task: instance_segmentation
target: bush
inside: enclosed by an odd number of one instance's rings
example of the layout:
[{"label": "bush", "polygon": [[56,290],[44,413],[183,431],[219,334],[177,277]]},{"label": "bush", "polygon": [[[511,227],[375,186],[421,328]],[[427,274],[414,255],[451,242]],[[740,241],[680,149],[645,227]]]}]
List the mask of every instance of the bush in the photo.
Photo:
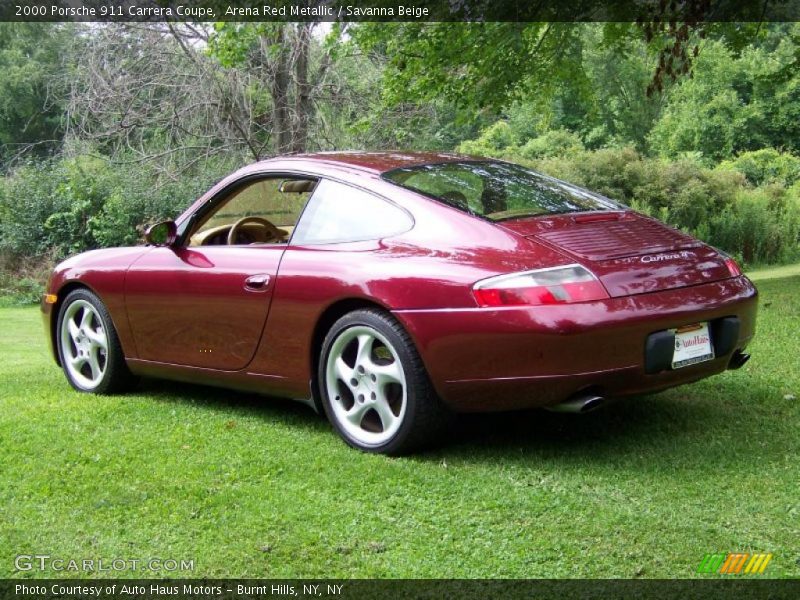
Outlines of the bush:
[{"label": "bush", "polygon": [[540,136],[530,139],[518,149],[518,154],[525,159],[536,159],[549,157],[571,155],[584,150],[584,147],[580,137],[576,133],[561,129],[548,131]]},{"label": "bush", "polygon": [[800,158],[790,153],[782,153],[772,148],[767,148],[755,151],[745,152],[734,159],[720,163],[720,169],[734,170],[744,175],[752,185],[757,186],[769,183],[780,183],[786,186],[791,186],[800,179]]},{"label": "bush", "polygon": [[0,304],[20,305],[37,303],[41,300],[47,279],[53,268],[55,262],[49,256],[36,261],[29,260],[23,266],[17,265],[13,269],[8,265],[0,261]]},{"label": "bush", "polygon": [[219,160],[196,173],[184,173],[174,181],[162,182],[159,173],[142,167],[118,166],[96,157],[80,156],[74,158],[56,160],[23,166],[0,181],[0,253],[6,261],[14,265],[31,258],[38,259],[48,254],[56,259],[93,248],[136,244],[140,238],[143,224],[163,218],[174,218],[217,179],[234,168],[230,161]]},{"label": "bush", "polygon": [[603,149],[592,152],[579,152],[569,156],[562,156],[538,161],[535,165],[544,172],[602,193],[610,197],[626,203],[634,199],[634,184],[641,177],[633,173],[627,173],[629,167],[637,165],[643,160],[636,151],[630,148],[621,149]]},{"label": "bush", "polygon": [[472,155],[498,157],[510,151],[512,152],[517,142],[516,135],[507,121],[502,120],[495,123],[482,131],[481,135],[475,140],[470,140],[462,142],[457,149],[458,152]]},{"label": "bush", "polygon": [[520,147],[520,137],[507,120],[500,120],[483,130],[477,139],[464,141],[458,146],[457,151],[462,153],[479,156],[531,160],[571,155],[581,152],[585,149],[580,137],[575,133],[565,129],[549,130],[535,137],[530,138]]},{"label": "bush", "polygon": [[800,241],[800,204],[797,197],[789,197],[784,194],[779,203],[775,203],[774,190],[758,189],[740,191],[736,203],[710,218],[708,242],[736,254],[744,263],[776,263],[799,258],[798,245]]}]

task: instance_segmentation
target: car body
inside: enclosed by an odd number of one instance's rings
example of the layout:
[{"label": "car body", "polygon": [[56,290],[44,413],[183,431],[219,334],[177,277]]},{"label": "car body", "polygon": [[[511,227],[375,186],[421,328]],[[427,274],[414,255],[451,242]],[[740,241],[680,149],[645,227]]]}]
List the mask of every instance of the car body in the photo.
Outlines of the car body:
[{"label": "car body", "polygon": [[[58,329],[67,294],[83,288],[101,301],[130,374],[173,379],[309,400],[328,412],[320,395],[320,353],[333,324],[355,311],[371,311],[389,320],[369,325],[384,333],[388,322],[406,340],[421,363],[432,394],[446,411],[471,412],[559,406],[582,409],[593,399],[651,392],[698,380],[742,364],[755,327],[757,291],[728,256],[689,236],[586,190],[502,162],[447,154],[411,153],[323,153],[276,158],[250,165],[220,181],[164,230],[161,244],[90,251],[62,262],[52,273],[42,305],[46,329],[56,360],[64,363],[59,344],[66,343],[73,358],[93,348],[87,336],[70,338],[66,326]],[[422,187],[445,185],[455,174],[465,186],[484,185],[479,202],[508,202],[510,182],[541,185],[544,194],[564,194],[569,208],[588,202],[592,209],[524,214],[524,209],[495,211],[489,219],[465,200],[465,195]],[[698,323],[714,355],[696,364],[672,365],[674,343]],[[576,301],[553,298],[526,303],[529,276],[546,286],[552,277],[578,277],[563,284],[577,291]],[[254,198],[270,194],[269,222],[285,219],[276,233],[240,207],[251,192]],[[367,444],[344,437],[355,446],[387,452],[387,444]],[[518,279],[499,292],[510,274]],[[77,389],[94,390],[70,378]],[[236,229],[232,220],[243,216],[244,223]],[[83,361],[83,373],[95,374]]]}]

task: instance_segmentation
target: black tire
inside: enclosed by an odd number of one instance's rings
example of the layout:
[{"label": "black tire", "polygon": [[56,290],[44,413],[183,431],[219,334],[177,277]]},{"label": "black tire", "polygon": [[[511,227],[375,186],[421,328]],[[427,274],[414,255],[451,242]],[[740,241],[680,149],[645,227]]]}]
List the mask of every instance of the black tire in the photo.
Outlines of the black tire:
[{"label": "black tire", "polygon": [[[347,444],[362,451],[392,455],[403,455],[431,444],[448,421],[450,414],[441,402],[431,384],[428,374],[411,338],[400,324],[390,315],[378,309],[360,309],[347,314],[335,322],[324,338],[321,348],[316,382],[327,418]],[[383,424],[383,419],[376,410],[377,426],[384,427],[376,436],[387,435],[391,437],[374,442],[364,440],[360,432],[353,433],[354,428],[361,428],[343,419],[343,411],[347,410],[345,399],[338,394],[351,392],[355,408],[357,387],[342,385],[343,377],[331,375],[338,387],[330,384],[336,395],[332,400],[329,393],[329,361],[333,349],[337,350],[333,358],[346,355],[347,342],[360,348],[361,342],[354,338],[351,342],[342,341],[366,328],[378,333],[370,347],[368,363],[380,369],[379,361],[390,361],[387,366],[392,367],[399,361],[404,382],[405,395],[398,401],[404,403],[404,410],[399,407],[395,432],[390,434]],[[371,397],[375,403],[388,398],[388,393],[381,393],[380,380],[375,384],[376,379],[367,371],[357,372],[359,359],[354,356],[351,368],[360,385],[373,385],[369,389],[378,391],[378,400],[373,392]],[[378,352],[383,352],[384,359],[378,357]],[[370,410],[366,407],[365,422]],[[370,399],[360,401],[369,405]],[[402,384],[388,383],[388,387]]]},{"label": "black tire", "polygon": [[[63,301],[59,310],[56,331],[56,340],[59,359],[68,381],[73,388],[81,392],[100,394],[112,394],[127,391],[136,384],[137,379],[129,370],[115,329],[110,315],[105,305],[93,292],[84,288],[71,291]],[[65,336],[71,335],[63,331],[65,318],[69,315],[75,324],[72,314],[84,316],[88,304],[94,311],[89,327],[95,335],[100,334],[105,336],[106,344],[105,351],[99,350],[99,358],[95,360],[99,366],[101,374],[94,378],[95,372],[87,360],[75,355],[83,350],[74,341],[66,340],[70,345],[69,349],[64,348]],[[69,366],[68,362],[71,357],[84,361],[80,368]],[[94,349],[87,337],[83,334],[82,339],[87,341],[90,355]]]}]

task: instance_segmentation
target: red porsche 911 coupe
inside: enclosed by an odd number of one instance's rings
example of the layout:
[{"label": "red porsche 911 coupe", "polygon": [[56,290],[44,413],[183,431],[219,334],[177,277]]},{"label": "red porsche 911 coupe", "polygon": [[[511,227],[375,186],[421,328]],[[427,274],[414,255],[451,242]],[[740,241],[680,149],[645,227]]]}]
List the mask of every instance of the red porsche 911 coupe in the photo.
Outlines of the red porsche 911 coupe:
[{"label": "red porsche 911 coupe", "polygon": [[610,397],[653,392],[740,367],[750,357],[744,352],[754,333],[757,291],[730,257],[689,236],[593,192],[507,162],[446,154],[398,153],[321,153],[271,159],[243,168],[217,184],[176,219],[151,226],[144,246],[90,251],[60,263],[51,276],[42,304],[48,340],[71,385],[82,392],[109,393],[125,390],[140,376],[169,378],[308,400],[324,413],[348,444],[367,451],[395,454],[409,451],[431,439],[450,413],[545,407],[577,412],[591,409]]}]

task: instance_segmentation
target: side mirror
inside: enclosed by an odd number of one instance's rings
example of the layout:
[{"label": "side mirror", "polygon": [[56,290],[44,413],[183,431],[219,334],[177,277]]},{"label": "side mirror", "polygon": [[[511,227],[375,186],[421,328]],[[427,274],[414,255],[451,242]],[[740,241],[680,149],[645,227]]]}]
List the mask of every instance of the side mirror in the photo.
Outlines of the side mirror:
[{"label": "side mirror", "polygon": [[149,227],[145,233],[145,240],[149,245],[158,246],[172,246],[177,239],[177,227],[174,221],[170,220],[166,220],[157,223]]}]

